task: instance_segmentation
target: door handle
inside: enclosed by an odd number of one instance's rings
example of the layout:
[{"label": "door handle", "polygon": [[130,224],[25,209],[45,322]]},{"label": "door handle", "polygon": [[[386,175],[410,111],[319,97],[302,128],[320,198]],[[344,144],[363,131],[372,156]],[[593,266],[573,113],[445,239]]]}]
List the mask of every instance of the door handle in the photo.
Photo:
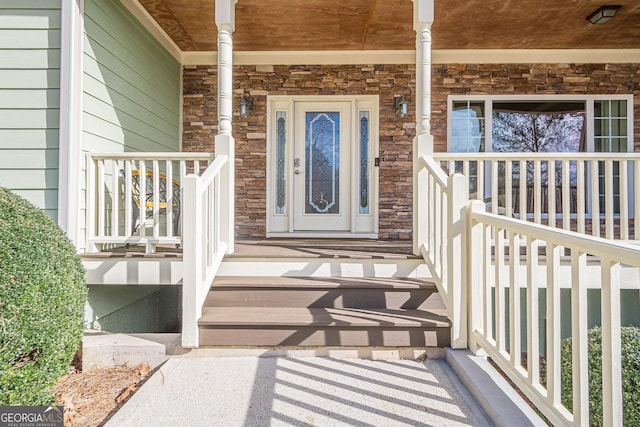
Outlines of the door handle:
[{"label": "door handle", "polygon": [[297,169],[293,172],[297,175],[301,174],[299,173],[301,172]]}]

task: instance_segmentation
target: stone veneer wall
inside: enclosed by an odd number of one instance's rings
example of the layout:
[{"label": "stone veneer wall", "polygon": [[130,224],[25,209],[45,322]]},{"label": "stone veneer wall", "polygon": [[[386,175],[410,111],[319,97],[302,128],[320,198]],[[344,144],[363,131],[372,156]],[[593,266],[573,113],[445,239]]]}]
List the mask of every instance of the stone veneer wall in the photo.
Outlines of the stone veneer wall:
[{"label": "stone veneer wall", "polygon": [[[233,135],[236,141],[236,234],[241,237],[264,237],[266,216],[266,121],[267,95],[379,95],[379,154],[381,160],[379,174],[379,237],[383,239],[410,239],[412,226],[412,147],[415,130],[413,91],[415,84],[415,65],[350,65],[346,66],[236,66],[234,70],[234,106],[238,107],[242,93],[251,94],[255,107],[247,118],[241,118],[236,107],[233,119]],[[184,112],[183,151],[213,151],[213,138],[217,131],[217,72],[215,67],[184,67]],[[409,115],[401,119],[396,116],[393,108],[394,96],[404,95],[410,103]]]},{"label": "stone veneer wall", "polygon": [[[254,99],[254,109],[247,119],[240,118],[237,108],[234,114],[234,136],[236,140],[236,219],[237,235],[241,237],[264,237],[266,211],[266,95],[380,95],[380,159],[379,237],[383,239],[410,239],[412,224],[412,140],[415,135],[414,101],[415,83],[415,65],[350,65],[345,66],[236,66],[234,74],[235,106],[243,93],[249,93]],[[432,128],[436,151],[446,151],[447,123],[447,96],[451,94],[461,95],[504,94],[634,94],[635,147],[640,152],[640,66],[636,64],[452,64],[432,66]],[[217,130],[217,67],[187,65],[184,69],[184,96],[183,151],[213,151],[213,140]],[[401,120],[393,111],[393,97],[403,94],[409,102],[409,115]]]}]

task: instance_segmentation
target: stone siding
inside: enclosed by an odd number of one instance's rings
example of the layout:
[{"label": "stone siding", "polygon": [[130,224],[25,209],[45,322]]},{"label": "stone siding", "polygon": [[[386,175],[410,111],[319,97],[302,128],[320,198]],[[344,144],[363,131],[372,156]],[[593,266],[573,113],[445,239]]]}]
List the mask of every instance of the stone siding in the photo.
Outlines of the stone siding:
[{"label": "stone siding", "polygon": [[[234,70],[234,106],[238,107],[242,93],[249,93],[253,97],[254,109],[247,118],[240,118],[238,108],[234,110],[233,134],[236,140],[236,224],[238,237],[265,237],[266,199],[266,119],[267,95],[379,95],[380,125],[379,237],[383,239],[410,239],[412,226],[412,141],[415,135],[415,65],[350,65],[345,66],[236,66]],[[436,151],[447,151],[447,95],[600,94],[634,94],[635,148],[640,151],[640,66],[632,64],[452,64],[432,66],[432,128]],[[186,66],[184,70],[184,88],[183,151],[213,151],[213,143],[217,128],[217,69],[209,66]],[[393,109],[393,99],[403,94],[409,102],[409,114],[404,118],[398,118]]]},{"label": "stone siding", "polygon": [[[236,143],[236,232],[239,237],[264,237],[266,216],[266,124],[267,95],[379,95],[379,154],[381,160],[379,174],[379,237],[383,239],[410,239],[412,226],[412,147],[415,130],[413,90],[415,86],[415,65],[354,65],[350,66],[236,66],[234,70],[234,106],[239,106],[241,94],[248,93],[253,97],[254,108],[247,118],[241,118],[238,109],[234,109],[233,132]],[[184,68],[184,102],[183,151],[212,151],[214,138],[217,131],[217,73],[215,67],[200,66]],[[393,108],[394,96],[404,95],[410,104],[409,115],[401,119],[396,116]]]}]

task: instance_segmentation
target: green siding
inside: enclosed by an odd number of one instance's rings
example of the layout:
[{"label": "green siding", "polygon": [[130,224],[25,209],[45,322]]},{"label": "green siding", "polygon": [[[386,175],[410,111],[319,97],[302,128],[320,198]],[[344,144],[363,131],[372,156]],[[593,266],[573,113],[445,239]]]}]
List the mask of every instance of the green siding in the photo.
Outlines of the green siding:
[{"label": "green siding", "polygon": [[61,0],[0,0],[0,185],[12,189],[38,206],[56,220],[58,204],[59,120],[60,92]]},{"label": "green siding", "polygon": [[179,151],[180,65],[130,14],[117,0],[87,0],[85,4],[85,42],[83,96],[84,113],[83,120],[83,148],[87,151]]}]

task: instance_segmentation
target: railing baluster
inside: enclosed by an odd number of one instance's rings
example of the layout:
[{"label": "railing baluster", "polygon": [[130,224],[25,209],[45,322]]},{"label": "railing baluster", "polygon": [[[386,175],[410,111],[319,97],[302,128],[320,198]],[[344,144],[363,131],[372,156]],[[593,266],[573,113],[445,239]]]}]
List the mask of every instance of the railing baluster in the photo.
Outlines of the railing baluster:
[{"label": "railing baluster", "polygon": [[527,239],[527,344],[527,367],[529,383],[535,387],[539,384],[540,379],[539,362],[539,304],[538,261],[538,256],[539,241],[529,237]]},{"label": "railing baluster", "polygon": [[139,215],[138,215],[140,235],[142,237],[146,237],[146,216],[147,218],[146,199],[147,195],[146,188],[146,165],[145,160],[140,160],[138,165],[139,177],[139,201]]},{"label": "railing baluster", "polygon": [[119,237],[119,211],[120,207],[119,192],[119,180],[118,165],[117,160],[111,160],[112,186],[113,186],[112,193],[112,205],[111,228],[111,236],[115,237]]},{"label": "railing baluster", "polygon": [[152,174],[153,196],[153,238],[159,238],[160,222],[160,177],[159,164],[157,160],[152,160]]},{"label": "railing baluster", "polygon": [[493,313],[492,292],[491,269],[491,248],[492,244],[491,239],[491,227],[484,225],[483,233],[484,235],[483,241],[484,247],[482,251],[483,253],[483,267],[484,315],[484,330],[485,336],[489,338],[494,337],[493,328]]},{"label": "railing baluster", "polygon": [[132,217],[133,213],[132,186],[132,169],[131,160],[124,160],[124,188],[125,198],[124,202],[125,208],[125,229],[124,236],[132,236]]},{"label": "railing baluster", "polygon": [[520,220],[527,220],[527,214],[528,210],[527,205],[527,193],[526,189],[527,183],[527,173],[526,169],[527,165],[526,161],[521,160],[519,163],[519,202]]},{"label": "railing baluster", "polygon": [[499,161],[492,161],[491,163],[491,212],[497,214],[499,211],[498,207],[499,203],[498,201],[499,197],[498,190],[498,167]]},{"label": "railing baluster", "polygon": [[600,235],[600,200],[599,177],[599,167],[597,159],[590,162],[591,174],[591,211],[592,231],[592,235],[599,237]]},{"label": "railing baluster", "polygon": [[571,258],[572,273],[571,296],[572,351],[573,407],[574,424],[578,426],[589,426],[589,393],[588,370],[588,335],[587,331],[588,325],[588,319],[587,315],[588,305],[586,280],[587,254],[576,250],[572,249]]},{"label": "railing baluster", "polygon": [[105,218],[106,214],[105,195],[105,173],[104,160],[100,159],[97,163],[97,167],[98,205],[98,229],[97,236],[101,237],[105,237]]},{"label": "railing baluster", "polygon": [[503,265],[505,256],[504,235],[504,231],[494,226],[494,248],[495,254],[494,258],[495,292],[495,306],[496,344],[498,351],[505,352],[506,348],[505,307],[505,277]]},{"label": "railing baluster", "polygon": [[547,181],[548,185],[547,189],[548,209],[547,207],[548,218],[548,222],[549,226],[556,227],[556,175],[555,160],[549,160],[547,163]]},{"label": "railing baluster", "polygon": [[[562,205],[562,213],[563,229],[570,230],[571,212],[571,200],[572,196],[571,183],[570,176],[571,178],[571,164],[569,160],[563,160],[562,165],[562,191],[561,195]],[[576,197],[579,198],[581,194],[577,193]]]},{"label": "railing baluster", "polygon": [[174,221],[173,195],[173,163],[170,159],[165,162],[165,177],[166,211],[166,235],[171,238],[174,234],[174,229],[173,225]]},{"label": "railing baluster", "polygon": [[195,175],[199,175],[200,173],[200,162],[196,160],[196,161],[193,162],[193,172]]},{"label": "railing baluster", "polygon": [[605,234],[606,238],[611,239],[613,238],[614,228],[614,193],[613,170],[613,162],[610,160],[606,160],[605,163],[605,212]]},{"label": "railing baluster", "polygon": [[484,161],[478,160],[477,163],[477,199],[484,202],[485,197],[484,174]]},{"label": "railing baluster", "polygon": [[576,165],[577,171],[577,230],[579,233],[586,234],[585,215],[587,203],[586,197],[587,197],[586,191],[587,190],[585,174],[586,172],[586,161],[579,160]]},{"label": "railing baluster", "polygon": [[555,407],[561,404],[561,354],[560,350],[561,334],[561,312],[560,271],[560,265],[561,247],[551,243],[547,242],[546,246],[547,250],[546,258],[547,278],[546,301],[546,364],[547,392],[548,404]]},{"label": "railing baluster", "polygon": [[519,369],[521,364],[521,324],[520,317],[521,313],[520,296],[520,247],[519,236],[514,232],[509,232],[509,256],[510,286],[509,290],[510,298],[509,310],[510,340],[510,350],[512,367]]},{"label": "railing baluster", "polygon": [[628,198],[632,195],[629,194],[628,177],[629,179],[628,160],[619,160],[619,172],[620,176],[619,195],[620,234],[619,238],[623,240],[629,240],[629,202]]},{"label": "railing baluster", "polygon": [[542,205],[541,200],[542,192],[541,183],[542,179],[541,174],[541,160],[534,160],[534,174],[533,178],[534,182],[534,222],[540,225],[541,221],[541,207]]},{"label": "railing baluster", "polygon": [[511,160],[507,160],[509,161],[505,161],[505,213],[507,217],[513,217],[513,179],[512,175],[513,171],[513,164]]}]

